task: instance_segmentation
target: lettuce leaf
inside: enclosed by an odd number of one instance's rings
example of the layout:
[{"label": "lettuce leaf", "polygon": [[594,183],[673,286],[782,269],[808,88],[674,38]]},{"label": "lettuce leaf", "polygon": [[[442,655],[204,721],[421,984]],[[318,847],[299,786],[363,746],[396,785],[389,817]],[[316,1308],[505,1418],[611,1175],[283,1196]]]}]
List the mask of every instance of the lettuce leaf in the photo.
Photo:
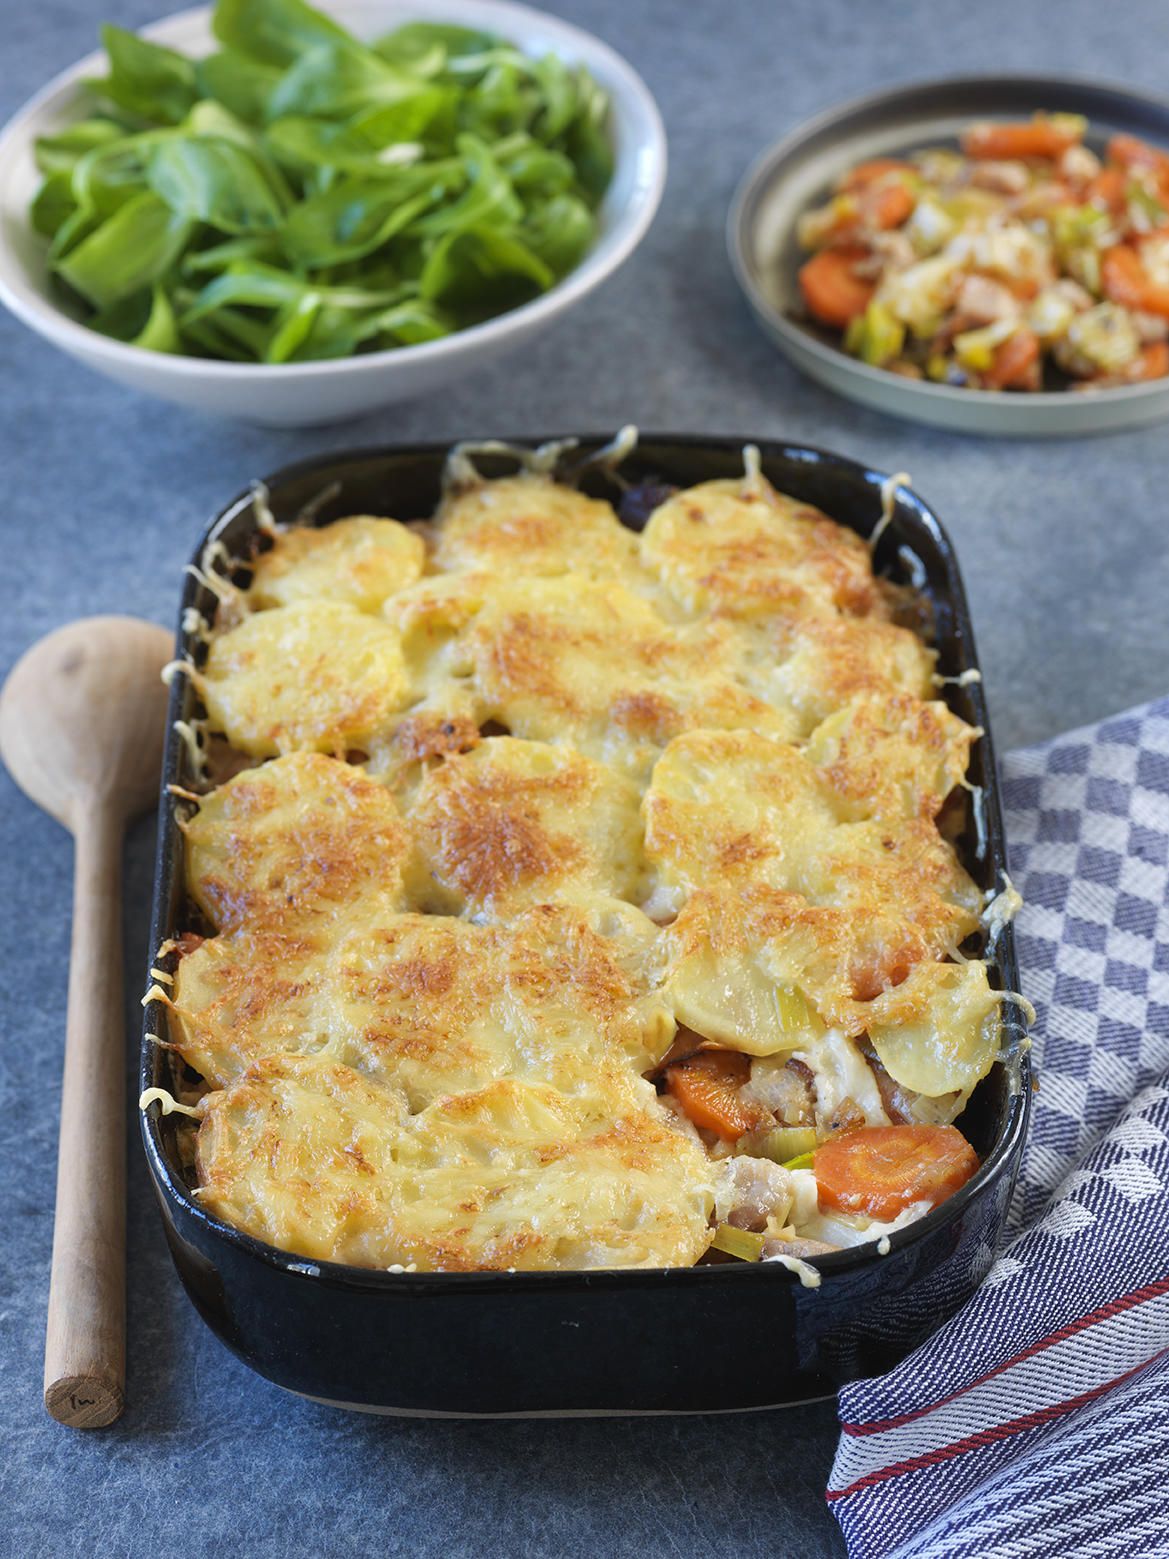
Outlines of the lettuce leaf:
[{"label": "lettuce leaf", "polygon": [[277,363],[338,357],[436,340],[537,296],[578,264],[596,237],[595,210],[613,170],[607,96],[587,72],[554,56],[534,57],[487,33],[456,25],[413,21],[367,43],[303,0],[217,0],[211,21],[219,48],[199,62],[115,26],[102,29],[109,71],[90,87],[100,104],[90,116],[36,142],[41,183],[29,210],[30,225],[45,242],[47,267],[68,308],[93,328],[144,349]]}]

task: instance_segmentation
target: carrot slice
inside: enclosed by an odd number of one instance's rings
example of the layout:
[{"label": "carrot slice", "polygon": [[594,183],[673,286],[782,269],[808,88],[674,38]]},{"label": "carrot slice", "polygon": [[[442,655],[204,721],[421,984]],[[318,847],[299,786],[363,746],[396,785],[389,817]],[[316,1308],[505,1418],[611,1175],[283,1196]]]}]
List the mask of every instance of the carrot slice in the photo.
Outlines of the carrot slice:
[{"label": "carrot slice", "polygon": [[1107,161],[1125,169],[1149,168],[1169,173],[1169,153],[1134,136],[1126,134],[1117,134],[1110,139],[1107,146]]},{"label": "carrot slice", "polygon": [[1169,342],[1157,341],[1145,345],[1123,369],[1116,373],[1101,373],[1080,382],[1085,384],[1111,388],[1128,384],[1138,384],[1169,375]]},{"label": "carrot slice", "polygon": [[904,184],[896,182],[864,191],[860,198],[861,218],[870,226],[882,230],[888,230],[902,225],[913,212],[915,204],[914,196]]},{"label": "carrot slice", "polygon": [[750,1076],[750,1058],[737,1052],[719,1051],[703,1051],[666,1070],[666,1088],[695,1125],[729,1140],[737,1139],[761,1124],[763,1112],[761,1108],[742,1098],[740,1090]]},{"label": "carrot slice", "polygon": [[1169,318],[1169,286],[1153,282],[1149,277],[1136,250],[1126,245],[1117,245],[1103,254],[1101,275],[1103,290],[1110,300],[1123,306]]},{"label": "carrot slice", "polygon": [[991,368],[984,377],[987,387],[1000,389],[1013,388],[1031,389],[1037,386],[1037,373],[1041,352],[1039,340],[1031,330],[1019,329],[996,348]]},{"label": "carrot slice", "polygon": [[876,158],[861,163],[849,170],[840,180],[838,186],[841,191],[852,191],[864,188],[892,173],[909,173],[914,171],[911,164],[901,160],[892,158]]},{"label": "carrot slice", "polygon": [[851,242],[853,247],[861,248],[856,236],[859,229],[887,230],[902,225],[914,211],[915,197],[907,185],[896,180],[889,183],[874,182],[840,191],[828,210],[833,219],[831,225],[824,233],[821,241],[826,247],[832,244],[842,246]]},{"label": "carrot slice", "polygon": [[1144,346],[1124,376],[1131,382],[1143,382],[1169,375],[1169,343],[1158,341]]},{"label": "carrot slice", "polygon": [[1138,254],[1134,249],[1126,245],[1117,245],[1106,251],[1101,262],[1101,278],[1103,291],[1110,300],[1124,306],[1139,309],[1143,308],[1143,299],[1148,283],[1148,279]]},{"label": "carrot slice", "polygon": [[1145,312],[1169,319],[1169,285],[1159,285],[1149,281],[1146,285],[1143,296],[1141,307]]},{"label": "carrot slice", "polygon": [[867,257],[867,252],[859,246],[823,249],[804,264],[799,273],[799,284],[809,311],[823,323],[841,328],[846,327],[854,317],[864,313],[875,291],[875,282],[855,275],[855,265]]},{"label": "carrot slice", "polygon": [[1169,202],[1169,151],[1151,145],[1133,136],[1121,134],[1113,137],[1108,144],[1108,157],[1110,162],[1128,175],[1134,175],[1139,177],[1151,175],[1162,201]]},{"label": "carrot slice", "polygon": [[1072,146],[1080,143],[1081,137],[1075,128],[1056,123],[1040,117],[1028,122],[1016,123],[983,122],[970,126],[961,137],[962,152],[974,159],[1005,160],[1037,158],[1056,159]]},{"label": "carrot slice", "polygon": [[1014,296],[1023,301],[1028,302],[1034,299],[1042,289],[1039,280],[1030,276],[992,276],[991,279],[997,281],[1008,289]]},{"label": "carrot slice", "polygon": [[1118,212],[1125,207],[1127,179],[1122,169],[1118,167],[1104,167],[1087,185],[1087,194],[1090,202],[1109,211]]},{"label": "carrot slice", "polygon": [[915,1202],[925,1201],[936,1207],[968,1181],[980,1165],[976,1153],[954,1126],[907,1125],[867,1127],[831,1139],[814,1150],[813,1165],[821,1209],[866,1215],[884,1222],[892,1219]]}]

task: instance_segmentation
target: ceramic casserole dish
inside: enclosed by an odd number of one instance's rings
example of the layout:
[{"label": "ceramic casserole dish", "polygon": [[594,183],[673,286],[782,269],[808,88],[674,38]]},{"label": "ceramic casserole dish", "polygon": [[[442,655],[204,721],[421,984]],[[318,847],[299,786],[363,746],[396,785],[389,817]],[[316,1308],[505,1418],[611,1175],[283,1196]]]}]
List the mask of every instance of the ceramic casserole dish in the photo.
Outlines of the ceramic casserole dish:
[{"label": "ceramic casserole dish", "polygon": [[[666,1269],[448,1273],[372,1270],[308,1260],[274,1248],[219,1220],[197,1202],[180,1151],[181,1118],[142,1111],[144,1148],[176,1269],[198,1312],[230,1349],[262,1375],[297,1394],[361,1410],[416,1415],[534,1415],[720,1411],[780,1405],[825,1395],[849,1379],[889,1369],[963,1302],[986,1274],[1003,1230],[1026,1130],[1031,1080],[1025,1035],[1016,1007],[1003,1004],[1003,1051],[970,1099],[959,1125],[982,1159],[977,1174],[945,1203],[890,1238],[885,1255],[873,1243],[819,1257],[819,1287],[779,1264],[738,1263]],[[392,513],[404,520],[429,514],[439,497],[445,444],[340,453],[286,468],[267,481],[267,500],[278,522],[309,514],[316,525],[353,513]],[[967,605],[951,542],[930,508],[910,490],[897,486],[892,515],[875,549],[875,568],[927,597],[940,675],[953,680],[978,666]],[[881,518],[883,473],[816,449],[759,440],[764,475],[778,488],[867,537]],[[985,733],[973,748],[968,776],[974,788],[957,848],[974,881],[987,893],[1001,886],[1006,854],[993,750],[981,683],[969,676],[944,688],[954,712]],[[163,784],[151,947],[158,949],[187,922],[182,833],[173,787],[189,788],[195,780],[181,726],[198,708],[189,677],[173,681]],[[691,484],[740,474],[744,439],[650,435],[621,463],[622,484]],[[262,518],[256,492],[246,491],[224,507],[200,542],[195,562],[216,542],[230,558],[246,559]],[[159,1009],[148,1006],[141,1060],[141,1088],[179,1086],[183,1063],[159,1043]],[[192,572],[181,601],[178,653],[198,659],[197,614],[213,618],[216,599]],[[1010,926],[1005,927],[988,956],[991,984],[1011,992],[1020,987]],[[639,529],[645,507],[622,500],[601,468],[584,478],[585,489],[613,500],[626,524]],[[606,445],[602,436],[581,438],[573,461]],[[510,469],[505,456],[480,460],[488,476]]]}]

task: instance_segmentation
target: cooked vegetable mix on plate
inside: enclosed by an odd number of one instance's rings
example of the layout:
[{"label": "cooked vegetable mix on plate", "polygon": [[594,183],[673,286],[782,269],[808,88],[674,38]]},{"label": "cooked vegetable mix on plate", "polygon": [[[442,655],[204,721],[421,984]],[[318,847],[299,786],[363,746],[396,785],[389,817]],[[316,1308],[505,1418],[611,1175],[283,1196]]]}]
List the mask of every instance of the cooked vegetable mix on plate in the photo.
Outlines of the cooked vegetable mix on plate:
[{"label": "cooked vegetable mix on plate", "polygon": [[1114,135],[1099,154],[1085,144],[1088,122],[1075,114],[1038,114],[1024,123],[984,122],[969,126],[956,148],[930,147],[899,158],[880,158],[859,164],[842,176],[829,203],[805,213],[798,229],[800,245],[812,253],[798,273],[803,302],[814,321],[842,333],[844,350],[866,363],[901,375],[981,390],[1101,389],[1147,381],[1169,375],[1169,153],[1126,134]]},{"label": "cooked vegetable mix on plate", "polygon": [[32,225],[49,241],[48,262],[54,281],[85,324],[116,339],[163,352],[267,364],[339,357],[433,340],[500,313],[544,292],[578,264],[596,235],[595,211],[612,173],[607,96],[592,76],[552,55],[534,58],[498,38],[460,27],[411,22],[367,45],[301,0],[218,0],[212,21],[219,51],[198,61],[113,26],[102,28],[109,74],[89,85],[99,106],[90,117],[36,143],[42,182],[31,209]]}]

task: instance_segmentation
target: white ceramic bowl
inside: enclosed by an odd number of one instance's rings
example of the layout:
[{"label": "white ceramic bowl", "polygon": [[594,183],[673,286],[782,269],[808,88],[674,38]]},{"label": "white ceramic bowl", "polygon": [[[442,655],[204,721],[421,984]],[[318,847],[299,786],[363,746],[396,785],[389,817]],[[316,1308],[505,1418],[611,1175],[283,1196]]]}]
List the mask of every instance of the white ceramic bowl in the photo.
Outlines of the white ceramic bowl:
[{"label": "white ceramic bowl", "polygon": [[[39,182],[33,155],[34,141],[91,112],[81,81],[104,72],[104,57],[99,51],[59,75],[31,99],[0,133],[0,300],[31,328],[87,366],[132,387],[190,407],[270,425],[303,426],[338,422],[434,389],[521,345],[610,276],[632,253],[650,225],[663,191],[667,161],[665,132],[655,102],[637,73],[608,46],[572,25],[510,0],[324,0],[324,8],[360,37],[373,37],[406,20],[443,20],[495,32],[532,54],[552,53],[587,68],[609,94],[616,170],[599,212],[599,237],[580,265],[544,295],[505,314],[437,341],[333,361],[278,365],[239,364],[157,353],[111,340],[70,318],[52,299],[44,259],[46,244],[29,225],[28,208]],[[143,30],[145,36],[197,57],[213,49],[209,7],[180,12]]]}]

